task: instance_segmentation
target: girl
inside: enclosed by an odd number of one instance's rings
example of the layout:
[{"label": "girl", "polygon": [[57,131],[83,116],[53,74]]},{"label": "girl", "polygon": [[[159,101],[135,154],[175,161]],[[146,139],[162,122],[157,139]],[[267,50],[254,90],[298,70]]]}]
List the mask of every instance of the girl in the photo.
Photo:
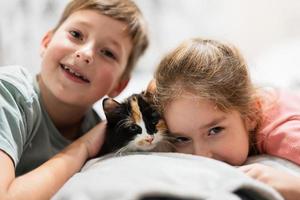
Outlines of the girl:
[{"label": "girl", "polygon": [[[178,152],[187,153],[204,156],[223,161],[232,165],[242,165],[250,155],[265,153],[287,159],[300,165],[300,96],[277,90],[264,91],[255,88],[250,79],[246,63],[236,48],[231,45],[212,40],[192,39],[184,42],[161,61],[155,75],[157,91],[156,98],[170,131],[176,138],[175,146]],[[246,174],[275,188],[288,200],[299,199],[300,195],[300,177],[293,177],[289,174],[260,164],[255,164],[240,167]]]}]

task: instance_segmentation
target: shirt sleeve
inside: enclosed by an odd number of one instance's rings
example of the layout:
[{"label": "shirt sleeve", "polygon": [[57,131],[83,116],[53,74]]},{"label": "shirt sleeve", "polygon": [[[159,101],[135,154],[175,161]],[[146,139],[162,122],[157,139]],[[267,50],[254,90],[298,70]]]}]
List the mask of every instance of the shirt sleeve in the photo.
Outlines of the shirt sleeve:
[{"label": "shirt sleeve", "polygon": [[0,70],[0,149],[9,155],[13,161],[15,166],[17,165],[24,150],[30,141],[33,137],[32,133],[35,126],[38,121],[38,117],[39,109],[37,98],[31,83],[32,79],[30,75],[23,69],[19,67],[1,67]]},{"label": "shirt sleeve", "polygon": [[283,158],[287,159],[296,163],[300,166],[300,117],[299,119],[295,118],[280,124],[267,136],[265,143],[265,153]]}]

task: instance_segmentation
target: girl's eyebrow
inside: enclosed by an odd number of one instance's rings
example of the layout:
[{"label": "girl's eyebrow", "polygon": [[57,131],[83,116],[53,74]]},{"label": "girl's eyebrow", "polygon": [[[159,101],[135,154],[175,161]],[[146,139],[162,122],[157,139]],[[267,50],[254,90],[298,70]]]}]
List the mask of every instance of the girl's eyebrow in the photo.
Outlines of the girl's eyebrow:
[{"label": "girl's eyebrow", "polygon": [[[209,128],[215,125],[220,123],[225,120],[226,120],[226,116],[223,116],[219,117],[215,119],[214,119],[211,121],[205,124],[198,128],[200,129],[197,130],[203,130],[204,128],[204,130]],[[183,134],[176,132],[171,131],[171,134],[177,136],[182,136]]]},{"label": "girl's eyebrow", "polygon": [[215,125],[220,123],[226,119],[226,116],[221,116],[221,117],[214,119],[211,121],[201,126],[199,129],[206,129],[211,127]]}]

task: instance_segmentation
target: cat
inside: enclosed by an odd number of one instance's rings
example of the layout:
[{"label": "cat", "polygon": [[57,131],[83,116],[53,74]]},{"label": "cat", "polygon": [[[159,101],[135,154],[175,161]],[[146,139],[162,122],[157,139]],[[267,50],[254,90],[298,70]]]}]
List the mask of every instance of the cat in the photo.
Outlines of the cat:
[{"label": "cat", "polygon": [[107,120],[106,135],[104,143],[98,155],[100,156],[111,153],[121,154],[125,152],[140,151],[150,151],[169,152],[173,151],[172,144],[169,139],[167,127],[165,122],[155,108],[153,101],[153,95],[149,92],[146,91],[139,94],[133,94],[121,103],[111,98],[105,98],[102,103],[104,112]]}]

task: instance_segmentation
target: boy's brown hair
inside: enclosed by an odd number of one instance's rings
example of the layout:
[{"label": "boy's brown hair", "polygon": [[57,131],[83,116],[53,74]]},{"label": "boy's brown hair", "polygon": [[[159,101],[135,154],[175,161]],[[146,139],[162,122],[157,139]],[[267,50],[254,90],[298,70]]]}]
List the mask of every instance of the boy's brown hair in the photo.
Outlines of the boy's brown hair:
[{"label": "boy's brown hair", "polygon": [[140,10],[134,2],[130,0],[72,0],[66,7],[57,25],[54,27],[53,32],[55,32],[70,15],[77,11],[87,9],[98,11],[101,14],[112,18],[122,22],[127,25],[127,30],[132,42],[132,49],[128,59],[127,65],[121,79],[125,79],[129,78],[132,71],[138,59],[144,52],[147,48],[149,43],[147,29],[145,21],[143,16]]}]

